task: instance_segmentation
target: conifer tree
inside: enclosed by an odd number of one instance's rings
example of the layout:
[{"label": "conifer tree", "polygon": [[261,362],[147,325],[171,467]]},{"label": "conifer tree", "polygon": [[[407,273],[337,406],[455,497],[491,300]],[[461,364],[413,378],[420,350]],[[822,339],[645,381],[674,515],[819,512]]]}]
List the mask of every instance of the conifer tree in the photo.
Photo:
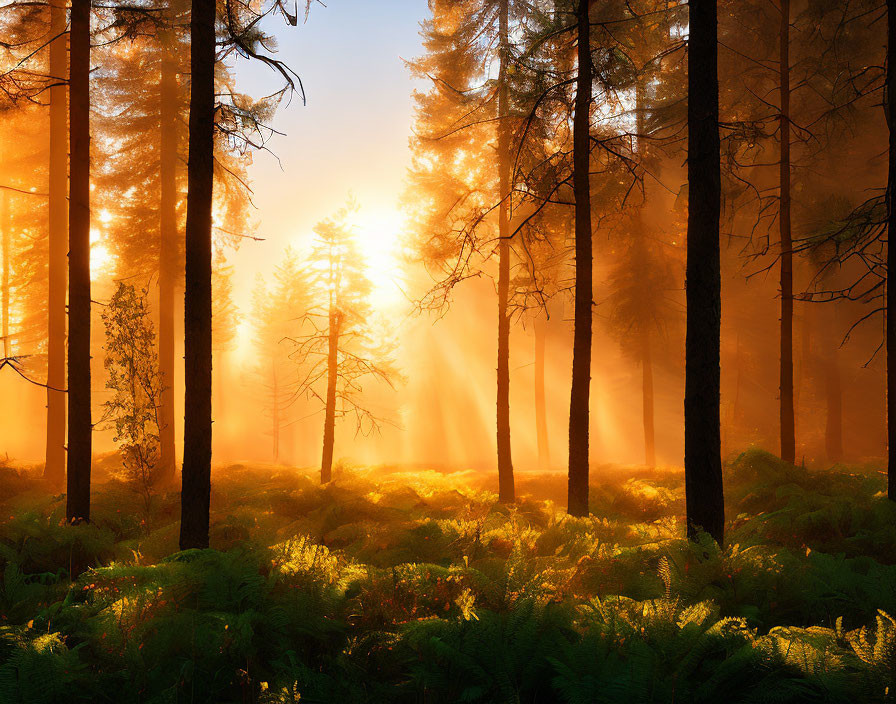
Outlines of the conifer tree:
[{"label": "conifer tree", "polygon": [[216,420],[222,420],[226,412],[227,391],[224,384],[227,355],[236,348],[238,328],[242,317],[233,295],[233,282],[234,266],[227,263],[224,244],[216,238],[212,277],[213,304],[212,315],[212,347],[214,358],[213,370],[216,375],[213,381],[214,416]]},{"label": "conifer tree", "polygon": [[[862,26],[864,17],[873,12],[873,2],[791,4],[788,0],[780,3],[735,3],[724,13],[721,30],[723,63],[722,112],[725,125],[723,189],[730,223],[752,242],[745,248],[753,259],[774,256],[763,268],[777,267],[780,299],[779,334],[779,441],[782,460],[795,463],[797,451],[795,404],[794,307],[801,297],[794,287],[801,269],[797,253],[815,246],[793,236],[808,224],[800,221],[800,200],[813,192],[823,177],[819,159],[849,138],[859,120],[858,105],[879,82],[870,48],[876,43],[872,33]],[[778,233],[776,244],[764,232]],[[775,149],[777,159],[768,159],[769,149]]]},{"label": "conifer tree", "polygon": [[[888,245],[886,259],[887,282],[885,303],[886,309],[887,390],[888,456],[888,498],[892,501],[896,501],[896,325],[892,324],[896,316],[896,292],[888,280],[889,272],[896,268],[896,248]],[[886,115],[889,138],[888,173],[886,196],[887,215],[886,226],[888,241],[896,230],[896,160],[896,88],[894,78],[896,70],[896,10],[896,0],[887,0],[887,33]]]},{"label": "conifer tree", "polygon": [[790,27],[791,21],[790,0],[780,0],[781,23],[780,28],[779,75],[780,102],[779,127],[779,191],[780,277],[781,313],[780,348],[780,426],[781,458],[792,465],[796,458],[793,375],[793,254],[791,208],[791,104]]},{"label": "conifer tree", "polygon": [[[45,384],[47,391],[47,427],[44,478],[52,489],[61,490],[65,477],[65,305],[67,237],[67,109],[65,97],[68,69],[65,7],[52,3],[16,3],[7,6],[0,20],[3,36],[2,50],[6,67],[0,80],[0,109],[6,134],[15,138],[6,140],[3,156],[3,240],[5,257],[3,267],[3,333],[6,338],[4,354],[13,358],[7,363],[19,373],[25,383]],[[49,126],[43,107],[49,102]],[[49,155],[44,145],[49,135]]]},{"label": "conifer tree", "polygon": [[[213,218],[216,128],[226,142],[238,150],[261,146],[270,131],[261,118],[271,114],[280,97],[295,88],[295,75],[284,64],[265,53],[266,37],[258,26],[266,16],[280,12],[293,26],[297,20],[279,3],[257,6],[242,2],[228,3],[220,19],[225,32],[220,55],[216,48],[216,4],[211,0],[194,0],[191,12],[191,91],[190,95],[187,204],[185,232],[185,401],[184,460],[182,475],[180,548],[206,548],[208,544],[212,433],[212,315]],[[233,54],[262,62],[277,72],[284,82],[283,89],[269,98],[254,103],[231,89],[221,91],[216,102],[216,62]]]},{"label": "conifer tree", "polygon": [[92,454],[92,433],[90,351],[91,309],[90,242],[90,26],[91,0],[73,0],[71,7],[70,50],[70,79],[69,132],[70,136],[69,201],[69,268],[68,383],[67,503],[66,516],[69,523],[78,523],[90,520],[90,485]]},{"label": "conifer tree", "polygon": [[724,531],[724,506],[722,482],[720,424],[720,332],[721,310],[720,237],[719,230],[721,199],[720,153],[719,145],[718,26],[716,0],[692,0],[689,6],[688,73],[688,173],[689,193],[686,291],[687,299],[686,380],[685,395],[685,473],[687,533],[693,540],[702,529],[721,545]]},{"label": "conifer tree", "polygon": [[179,192],[178,179],[183,130],[181,126],[184,101],[177,79],[182,65],[181,34],[176,28],[181,16],[177,4],[171,2],[159,32],[159,42],[162,54],[160,69],[159,94],[160,139],[159,146],[159,248],[158,271],[159,303],[158,307],[159,329],[158,342],[160,375],[163,380],[160,401],[160,465],[159,480],[161,484],[172,481],[176,474],[176,453],[174,401],[176,393],[175,360],[175,293],[181,279],[178,274],[181,257],[179,205],[183,202]]},{"label": "conifer tree", "polygon": [[47,317],[47,397],[45,462],[44,477],[48,484],[59,489],[64,482],[66,461],[65,452],[66,420],[65,415],[65,346],[66,314],[65,309],[67,278],[66,259],[68,248],[66,185],[68,161],[66,101],[67,95],[66,79],[68,75],[67,56],[66,12],[64,3],[59,0],[50,3],[49,31],[51,38],[49,50],[49,74],[52,84],[49,90],[49,240]]},{"label": "conifer tree", "polygon": [[291,349],[289,342],[297,337],[300,331],[300,319],[310,308],[308,277],[294,250],[288,248],[274,270],[270,286],[260,277],[253,292],[253,341],[255,349],[255,383],[260,389],[265,412],[270,418],[270,433],[272,441],[272,458],[275,463],[280,461],[281,431],[293,421],[293,412],[298,392],[296,365],[290,358]]},{"label": "conifer tree", "polygon": [[323,220],[313,228],[316,236],[310,260],[309,307],[301,313],[301,329],[293,340],[295,344],[292,356],[300,365],[298,392],[320,402],[324,412],[321,484],[331,482],[334,453],[336,420],[347,416],[354,417],[357,432],[365,433],[377,429],[381,419],[362,402],[363,380],[370,379],[391,385],[396,375],[387,341],[375,340],[369,297],[372,289],[351,228],[350,217],[358,206],[350,202],[333,217]]},{"label": "conifer tree", "polygon": [[46,150],[34,147],[41,144],[46,127],[45,115],[39,106],[25,104],[0,113],[5,132],[17,135],[17,140],[7,140],[1,147],[0,161],[4,166],[0,194],[0,325],[0,358],[15,368],[22,384],[40,384],[46,373],[47,315],[47,235]]},{"label": "conifer tree", "polygon": [[215,109],[215,4],[213,0],[193,0],[191,16],[191,90],[190,99],[187,216],[185,234],[186,251],[185,298],[185,396],[184,457],[182,485],[180,548],[208,548],[212,426],[211,404],[212,384],[212,222]]},{"label": "conifer tree", "polygon": [[573,133],[573,185],[575,204],[575,252],[574,331],[571,396],[569,422],[569,461],[568,512],[574,516],[588,515],[589,479],[589,434],[593,291],[592,272],[592,226],[590,172],[591,156],[591,126],[592,76],[590,0],[578,0],[576,15],[577,68]]},{"label": "conifer tree", "polygon": [[481,259],[497,255],[497,296],[498,300],[496,434],[499,500],[506,503],[515,501],[510,432],[510,395],[509,362],[511,248],[512,134],[518,117],[511,85],[511,72],[518,68],[511,33],[519,28],[528,4],[511,0],[465,0],[460,3],[439,1],[432,3],[433,19],[424,23],[424,45],[429,53],[410,64],[414,74],[432,79],[433,87],[428,93],[416,93],[419,138],[414,141],[415,161],[412,176],[414,192],[425,199],[418,209],[419,222],[427,236],[420,248],[426,260],[440,271],[436,285],[427,295],[423,307],[440,308],[446,306],[453,286],[481,270]]}]

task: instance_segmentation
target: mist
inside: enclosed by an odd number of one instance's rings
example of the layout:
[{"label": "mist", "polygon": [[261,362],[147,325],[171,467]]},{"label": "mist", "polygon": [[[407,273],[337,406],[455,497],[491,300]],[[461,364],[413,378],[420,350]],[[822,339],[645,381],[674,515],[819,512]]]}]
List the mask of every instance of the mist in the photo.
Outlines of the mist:
[{"label": "mist", "polygon": [[278,0],[49,0],[0,6],[0,701],[417,702],[499,702],[884,701],[892,694],[896,596],[896,365],[889,232],[896,224],[896,93],[892,92],[896,2],[780,0],[404,0],[283,3]]}]

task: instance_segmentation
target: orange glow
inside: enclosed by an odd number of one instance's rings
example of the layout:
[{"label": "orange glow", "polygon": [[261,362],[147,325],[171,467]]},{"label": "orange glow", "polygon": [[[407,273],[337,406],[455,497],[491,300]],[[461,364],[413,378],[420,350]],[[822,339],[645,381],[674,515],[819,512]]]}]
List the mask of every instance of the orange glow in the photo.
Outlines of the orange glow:
[{"label": "orange glow", "polygon": [[107,276],[114,268],[116,259],[109,249],[104,235],[98,229],[92,228],[90,237],[91,245],[90,257],[91,277],[91,281],[97,281]]},{"label": "orange glow", "polygon": [[365,259],[366,273],[373,285],[371,300],[372,305],[379,310],[391,309],[399,306],[406,300],[403,293],[405,278],[399,259],[404,228],[404,219],[398,211],[392,210],[369,211],[362,209],[358,212],[354,230],[357,242]]}]

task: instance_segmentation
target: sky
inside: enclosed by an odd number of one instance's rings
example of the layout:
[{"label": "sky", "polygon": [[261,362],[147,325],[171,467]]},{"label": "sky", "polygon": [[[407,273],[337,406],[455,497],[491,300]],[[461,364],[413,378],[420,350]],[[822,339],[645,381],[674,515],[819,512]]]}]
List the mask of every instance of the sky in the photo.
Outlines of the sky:
[{"label": "sky", "polygon": [[[405,268],[397,258],[403,223],[397,201],[405,188],[414,113],[413,90],[427,86],[411,77],[404,61],[422,55],[420,24],[429,14],[427,0],[334,0],[312,6],[307,23],[295,28],[271,21],[268,28],[278,39],[278,56],[301,76],[307,104],[297,96],[277,113],[273,127],[286,134],[270,141],[271,153],[257,153],[249,172],[254,192],[256,233],[264,242],[246,241],[231,258],[235,270],[234,293],[238,302],[249,302],[256,277],[270,274],[285,246],[308,243],[313,225],[340,208],[350,194],[358,201],[359,244],[373,271],[376,307],[391,319],[401,346],[398,355],[404,377],[396,391],[375,389],[372,402],[389,420],[378,435],[369,438],[355,437],[350,421],[337,428],[337,455],[364,462],[452,462],[466,465],[494,462],[494,289],[490,279],[462,288],[449,315],[437,322],[422,316],[409,316],[409,305],[400,288]],[[536,454],[531,426],[531,344],[521,340],[525,352],[514,359],[515,403],[521,410],[516,415],[518,448],[530,456]],[[236,65],[239,89],[258,98],[278,88],[277,76],[269,68],[244,61]],[[313,461],[319,425],[315,417],[291,427],[295,462]],[[244,314],[241,330],[242,344],[236,351],[236,363],[251,364],[251,320]],[[551,395],[556,418],[563,419],[567,384],[555,383]],[[237,441],[242,429],[234,427],[234,456],[241,457],[248,443]],[[393,270],[398,280],[383,276],[384,268]],[[219,429],[227,427],[223,413]]]},{"label": "sky", "polygon": [[[491,466],[494,461],[495,290],[491,279],[477,279],[462,288],[444,320],[410,315],[410,305],[397,285],[408,268],[399,264],[398,250],[403,228],[397,201],[405,189],[414,113],[413,90],[426,84],[413,80],[403,60],[422,55],[420,24],[428,15],[427,0],[328,0],[326,7],[315,3],[306,23],[291,28],[279,17],[264,28],[277,39],[277,56],[301,76],[307,103],[297,95],[279,109],[271,125],[280,133],[269,141],[270,152],[255,152],[249,171],[254,203],[252,231],[263,241],[245,240],[228,258],[233,267],[233,295],[242,312],[237,351],[216,361],[215,426],[215,461],[266,461],[270,455],[268,425],[253,391],[251,295],[257,278],[268,278],[288,245],[303,247],[311,240],[313,224],[335,213],[351,194],[360,205],[357,226],[362,253],[376,273],[374,303],[394,326],[402,377],[395,389],[371,387],[369,405],[387,420],[380,435],[356,437],[351,421],[337,427],[337,457],[359,462],[448,463],[464,466]],[[532,331],[516,324],[511,375],[516,459],[536,457],[532,404]],[[295,420],[282,440],[284,461],[305,465],[319,461],[322,416],[315,414]],[[549,371],[548,401],[560,461],[568,397],[568,340],[555,341],[556,365]],[[235,66],[238,90],[258,98],[279,89],[278,75],[262,64],[241,59]],[[20,434],[3,440],[12,455],[37,460],[44,450],[38,434]],[[43,395],[38,388],[27,390],[34,418],[42,418]],[[111,436],[97,432],[95,447],[99,453],[112,449]],[[176,437],[182,437],[182,409],[178,407]]]},{"label": "sky", "polygon": [[[419,26],[429,13],[427,0],[328,0],[314,5],[306,22],[290,28],[282,18],[272,18],[264,28],[277,39],[278,57],[301,76],[306,102],[297,94],[274,115],[269,150],[255,153],[249,171],[254,203],[250,230],[261,241],[246,240],[228,256],[234,276],[233,295],[242,315],[237,350],[214,358],[215,462],[268,462],[273,456],[271,424],[259,386],[252,314],[252,294],[257,278],[268,279],[289,245],[306,252],[316,223],[335,214],[351,195],[360,206],[354,225],[374,286],[374,329],[396,343],[397,378],[393,387],[365,381],[363,404],[385,420],[381,434],[358,438],[350,418],[337,425],[336,458],[363,464],[387,463],[495,469],[496,301],[493,260],[484,266],[485,275],[459,285],[444,316],[413,315],[411,299],[422,294],[429,283],[421,263],[401,258],[402,243],[428,234],[406,232],[398,200],[405,191],[414,123],[414,89],[428,90],[427,82],[411,78],[405,62],[423,54]],[[607,327],[608,268],[614,262],[615,232],[596,231],[595,316],[591,396],[591,448],[595,463],[628,463],[643,461],[641,370]],[[740,413],[750,418],[750,440],[774,446],[776,429],[766,410],[776,405],[777,381],[774,345],[750,369],[742,359],[739,318],[723,315],[723,347],[729,363],[723,366],[723,413],[727,424]],[[568,296],[558,296],[550,305],[545,376],[552,467],[560,469],[566,464],[573,310]],[[537,467],[533,317],[529,314],[514,318],[510,338],[511,433],[515,468]],[[16,398],[16,403],[0,404],[0,454],[38,462],[43,456],[44,390],[8,373],[0,376],[0,398]],[[678,465],[682,458],[683,347],[663,347],[655,371],[658,461]],[[302,466],[319,463],[323,419],[318,406],[302,397],[281,438],[281,461]],[[778,317],[776,284],[772,275],[744,290],[741,271],[730,270],[723,289],[757,307],[756,324],[742,337],[774,338]],[[856,453],[879,452],[882,425],[866,428],[866,419],[884,417],[867,395],[854,394],[849,433],[867,446]],[[259,62],[239,60],[235,66],[238,90],[259,98],[280,88],[278,74]],[[879,389],[879,371],[865,369],[862,357],[845,387]],[[651,210],[658,231],[675,226],[671,203],[655,198]],[[109,393],[102,389],[102,355],[94,357],[96,419]],[[104,260],[101,231],[114,225],[114,214],[102,210],[95,219],[98,241],[94,253]],[[99,454],[113,449],[112,432],[98,426],[94,445]],[[102,299],[114,273],[97,266],[97,301]],[[802,421],[797,434],[820,433],[820,425]],[[182,395],[178,394],[176,436],[182,438]],[[93,329],[94,342],[101,344],[102,325]],[[178,366],[174,383],[182,384],[183,370]],[[723,439],[735,449],[740,438]],[[812,352],[803,344],[800,360]]]},{"label": "sky", "polygon": [[[359,243],[372,269],[381,311],[392,318],[400,344],[398,357],[405,378],[394,391],[374,392],[373,404],[390,420],[380,434],[367,438],[357,437],[348,421],[337,428],[337,455],[361,462],[439,462],[488,467],[494,463],[495,292],[492,280],[480,279],[459,288],[449,314],[437,322],[424,316],[411,316],[398,280],[391,283],[382,271],[391,267],[398,278],[404,273],[397,256],[403,222],[397,201],[404,190],[413,124],[413,90],[427,85],[412,78],[403,60],[422,55],[420,24],[429,14],[427,0],[328,0],[327,5],[313,4],[307,23],[292,28],[280,20],[266,26],[279,42],[277,56],[301,76],[307,103],[296,96],[279,110],[272,125],[285,135],[270,140],[271,153],[258,152],[249,171],[254,192],[256,234],[263,242],[246,241],[232,256],[235,300],[247,307],[256,278],[270,274],[286,246],[308,244],[314,224],[339,209],[350,194],[358,200]],[[605,459],[630,459],[631,447],[639,446],[637,425],[608,402],[630,384],[630,375],[615,354],[601,362],[603,374],[594,379],[594,419],[600,430],[593,439]],[[532,465],[536,456],[532,398],[533,344],[529,326],[514,324],[511,361],[512,418],[515,464]],[[554,462],[563,462],[569,387],[569,327],[562,322],[570,317],[561,311],[549,346],[548,403]],[[241,60],[237,65],[238,89],[258,98],[279,88],[277,74],[261,64]],[[263,442],[261,426],[229,425],[221,412],[218,438],[233,436],[233,453],[219,443],[219,458],[242,459],[248,446]],[[286,451],[288,460],[307,464],[317,455],[319,422],[312,417],[291,427],[294,454]],[[245,307],[235,363],[251,364],[251,320]]]},{"label": "sky", "polygon": [[[397,360],[402,377],[393,388],[365,387],[365,404],[388,420],[381,435],[357,438],[350,420],[337,426],[336,456],[361,463],[398,463],[493,468],[495,460],[495,378],[497,301],[493,282],[487,275],[458,285],[446,316],[413,315],[399,286],[422,271],[418,264],[399,261],[400,244],[404,229],[397,200],[404,193],[414,119],[413,90],[428,86],[412,79],[404,61],[422,55],[420,24],[428,15],[427,0],[329,0],[314,5],[306,23],[293,28],[277,17],[264,28],[278,40],[277,56],[301,77],[307,103],[297,94],[275,114],[272,125],[279,133],[269,141],[270,151],[255,152],[249,172],[254,204],[252,230],[262,241],[244,240],[238,250],[229,254],[234,276],[234,297],[241,310],[240,345],[233,354],[215,360],[215,461],[267,461],[271,454],[269,429],[253,376],[251,296],[257,278],[269,278],[287,246],[307,247],[315,223],[334,214],[351,194],[361,206],[357,218],[358,241],[375,283],[374,306],[388,320],[398,344]],[[638,463],[643,456],[640,371],[602,324],[606,291],[601,273],[596,280],[597,308],[592,373],[592,456],[596,462]],[[561,296],[551,306],[545,373],[552,465],[560,469],[565,463],[570,381],[572,314],[569,298]],[[511,430],[515,467],[535,467],[537,458],[534,416],[534,341],[530,317],[514,318],[511,334]],[[682,456],[682,349],[664,349],[656,369],[657,449],[660,462],[679,464]],[[14,393],[31,411],[25,415],[18,404],[0,404],[0,453],[38,461],[44,450],[41,432],[20,432],[20,422],[43,424],[44,391],[0,374],[0,399]],[[282,439],[282,461],[308,467],[320,460],[322,416],[302,407]],[[259,63],[241,59],[236,66],[238,90],[259,98],[280,88],[278,74]],[[774,361],[767,361],[767,379],[748,368],[743,377],[758,387],[748,392],[764,410],[775,403]],[[762,318],[769,326],[777,323],[775,283],[769,279],[761,296],[774,311]],[[600,232],[595,240],[596,256],[614,251],[608,232]],[[99,453],[113,449],[110,432],[96,433]],[[731,370],[725,378],[739,396],[742,375]],[[663,220],[671,204],[655,203],[657,221]],[[176,437],[182,438],[182,409],[178,407]],[[105,398],[100,390],[94,395],[97,409]],[[95,358],[95,374],[100,374],[102,359]],[[727,344],[741,339],[728,331]],[[109,219],[100,212],[98,228]]]},{"label": "sky", "polygon": [[[412,90],[416,87],[403,61],[422,54],[418,25],[428,13],[426,0],[328,0],[326,6],[315,2],[305,24],[290,28],[283,20],[269,21],[267,28],[278,40],[278,57],[300,75],[307,99],[305,105],[298,94],[278,111],[272,125],[286,136],[276,136],[268,143],[272,153],[256,152],[249,172],[254,193],[256,233],[264,242],[246,242],[232,258],[235,264],[235,295],[245,301],[257,274],[268,274],[284,248],[308,237],[314,224],[337,211],[351,193],[360,203],[359,219],[368,229],[363,233],[367,251],[374,255],[393,243],[400,224],[395,209],[409,163],[408,141],[413,120]],[[236,65],[239,89],[258,98],[279,87],[278,76],[269,67],[243,60]]]}]

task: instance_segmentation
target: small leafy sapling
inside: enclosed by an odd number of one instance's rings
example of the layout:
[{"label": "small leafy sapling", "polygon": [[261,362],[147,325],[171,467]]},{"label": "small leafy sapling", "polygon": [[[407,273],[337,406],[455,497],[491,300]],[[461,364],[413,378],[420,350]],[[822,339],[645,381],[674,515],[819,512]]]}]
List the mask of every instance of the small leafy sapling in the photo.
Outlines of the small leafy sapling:
[{"label": "small leafy sapling", "polygon": [[155,331],[149,315],[146,290],[138,292],[132,285],[121,282],[102,315],[106,337],[104,366],[108,374],[106,385],[114,394],[105,404],[105,418],[112,422],[122,459],[122,478],[131,488],[142,496],[146,512],[150,508],[159,466],[161,428],[159,414],[163,383],[156,354]]}]

